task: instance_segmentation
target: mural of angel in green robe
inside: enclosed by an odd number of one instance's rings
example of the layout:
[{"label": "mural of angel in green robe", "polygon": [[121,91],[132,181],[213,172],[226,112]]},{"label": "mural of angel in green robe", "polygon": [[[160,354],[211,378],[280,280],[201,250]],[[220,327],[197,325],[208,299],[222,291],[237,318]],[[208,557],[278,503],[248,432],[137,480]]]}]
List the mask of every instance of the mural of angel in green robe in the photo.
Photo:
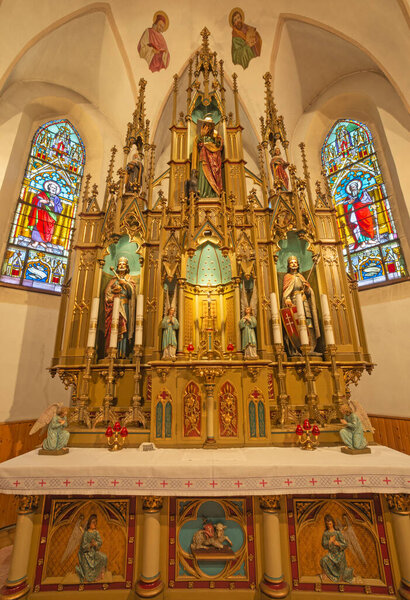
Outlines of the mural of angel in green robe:
[{"label": "mural of angel in green robe", "polygon": [[79,564],[76,568],[76,572],[82,582],[92,582],[103,579],[107,565],[107,555],[100,551],[103,541],[97,529],[97,514],[91,514],[89,518],[82,537],[78,555]]},{"label": "mural of angel in green robe", "polygon": [[322,547],[329,551],[325,556],[320,559],[320,564],[324,572],[331,581],[336,582],[342,581],[351,582],[354,576],[352,568],[348,567],[345,555],[345,551],[348,546],[348,543],[340,530],[335,524],[335,521],[331,514],[326,514],[324,518],[325,524],[325,530],[322,537]]}]

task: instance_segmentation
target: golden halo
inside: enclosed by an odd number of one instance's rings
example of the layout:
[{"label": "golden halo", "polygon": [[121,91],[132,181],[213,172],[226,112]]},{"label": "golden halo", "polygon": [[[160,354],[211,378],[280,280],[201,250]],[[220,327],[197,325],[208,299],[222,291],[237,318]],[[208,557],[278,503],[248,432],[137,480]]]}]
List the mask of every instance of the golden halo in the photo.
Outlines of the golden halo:
[{"label": "golden halo", "polygon": [[238,12],[241,16],[243,22],[244,20],[244,12],[241,8],[237,7],[232,9],[229,15],[229,19],[228,20],[231,27],[233,27],[232,18],[234,14],[234,13]]},{"label": "golden halo", "polygon": [[161,11],[158,11],[154,14],[153,19],[153,24],[155,23],[158,16],[162,16],[164,18],[165,22],[164,31],[165,31],[168,29],[169,25],[169,19],[165,12]]}]

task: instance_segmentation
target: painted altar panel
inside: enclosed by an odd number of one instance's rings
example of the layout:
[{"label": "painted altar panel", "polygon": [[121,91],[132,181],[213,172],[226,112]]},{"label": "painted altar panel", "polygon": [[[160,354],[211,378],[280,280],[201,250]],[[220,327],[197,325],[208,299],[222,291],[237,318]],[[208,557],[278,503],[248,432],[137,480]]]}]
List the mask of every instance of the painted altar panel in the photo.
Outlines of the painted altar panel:
[{"label": "painted altar panel", "polygon": [[127,589],[131,587],[133,576],[135,527],[135,498],[88,498],[78,497],[47,497],[44,508],[34,585],[34,591],[71,591],[94,590]]},{"label": "painted altar panel", "polygon": [[287,512],[289,532],[289,541],[293,588],[299,591],[315,591],[372,594],[394,594],[394,588],[384,521],[379,494],[364,494],[363,495],[301,496],[287,498]]},{"label": "painted altar panel", "polygon": [[[193,589],[256,589],[256,562],[254,538],[253,498],[234,498],[228,499],[170,498],[169,527],[169,553],[168,588]],[[220,532],[219,537],[222,547],[218,548],[205,542],[202,547],[198,548],[206,538],[210,539],[212,532],[216,535],[218,528]]]}]

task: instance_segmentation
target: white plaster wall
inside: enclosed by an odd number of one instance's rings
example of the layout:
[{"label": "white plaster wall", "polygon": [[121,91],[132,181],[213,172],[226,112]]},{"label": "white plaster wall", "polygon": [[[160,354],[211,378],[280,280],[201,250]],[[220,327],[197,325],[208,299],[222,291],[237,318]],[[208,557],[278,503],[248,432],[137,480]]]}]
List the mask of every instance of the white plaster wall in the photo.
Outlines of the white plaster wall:
[{"label": "white plaster wall", "polygon": [[0,422],[23,420],[37,417],[48,405],[54,402],[68,403],[69,397],[58,377],[53,380],[47,370],[53,353],[60,297],[0,287],[0,321],[1,343],[0,378]]},{"label": "white plaster wall", "polygon": [[370,414],[410,417],[410,281],[370,290],[364,290],[359,293],[370,352],[373,360],[376,365],[371,375],[364,373],[357,387],[351,386],[352,397],[360,400]]}]

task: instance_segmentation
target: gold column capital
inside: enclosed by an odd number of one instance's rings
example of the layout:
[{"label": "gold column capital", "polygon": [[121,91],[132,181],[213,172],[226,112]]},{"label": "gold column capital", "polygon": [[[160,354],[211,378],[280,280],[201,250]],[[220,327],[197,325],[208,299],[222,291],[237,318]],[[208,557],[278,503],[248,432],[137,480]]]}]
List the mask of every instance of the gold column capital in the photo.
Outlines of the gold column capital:
[{"label": "gold column capital", "polygon": [[259,499],[259,504],[261,509],[265,512],[276,512],[280,510],[280,495],[273,495],[271,496],[261,496]]},{"label": "gold column capital", "polygon": [[39,502],[39,496],[27,495],[18,495],[18,514],[25,514],[33,512],[37,510]]},{"label": "gold column capital", "polygon": [[386,494],[386,500],[390,511],[397,514],[406,515],[410,514],[410,494],[399,493],[401,494]]},{"label": "gold column capital", "polygon": [[142,499],[142,505],[143,511],[148,513],[151,512],[157,512],[161,510],[163,506],[163,499],[162,497],[152,496],[143,496]]}]

